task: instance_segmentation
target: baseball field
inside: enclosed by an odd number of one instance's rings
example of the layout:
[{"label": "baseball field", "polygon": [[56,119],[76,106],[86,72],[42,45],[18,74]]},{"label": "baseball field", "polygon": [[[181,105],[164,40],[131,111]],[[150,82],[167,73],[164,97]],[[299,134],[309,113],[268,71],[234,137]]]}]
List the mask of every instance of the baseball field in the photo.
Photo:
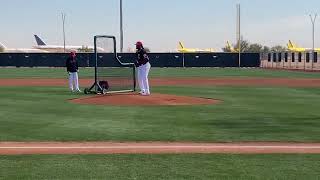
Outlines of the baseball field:
[{"label": "baseball field", "polygon": [[[0,179],[320,179],[320,173],[320,73],[252,69],[180,68],[152,68],[150,77],[152,96],[142,97],[134,93],[121,95],[89,96],[82,93],[73,93],[68,90],[65,69],[53,68],[1,68],[0,76]],[[80,69],[80,87],[85,88],[92,84],[93,69]]]}]

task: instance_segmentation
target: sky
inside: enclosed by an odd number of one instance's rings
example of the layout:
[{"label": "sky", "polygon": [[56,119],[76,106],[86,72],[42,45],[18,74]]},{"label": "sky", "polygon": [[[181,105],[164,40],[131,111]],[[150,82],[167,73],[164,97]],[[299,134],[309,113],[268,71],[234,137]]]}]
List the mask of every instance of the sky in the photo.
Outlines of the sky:
[{"label": "sky", "polygon": [[[240,2],[241,6],[242,37],[252,43],[258,43],[269,46],[280,45],[285,46],[290,38],[302,47],[312,47],[312,27],[309,14],[320,13],[320,1],[316,0],[303,1],[299,0],[175,0],[123,0],[124,36],[124,51],[134,48],[134,43],[140,39],[153,52],[162,52],[175,51],[178,47],[178,41],[182,41],[188,48],[215,48],[219,52],[228,40],[235,44],[236,38],[236,4]],[[66,45],[93,45],[93,35],[116,35],[119,47],[119,0],[10,0],[1,0],[0,5],[1,20],[0,37],[0,42],[10,48],[29,48],[35,45],[34,34],[38,34],[48,45],[63,45],[63,39],[61,13],[66,13]],[[315,26],[316,47],[320,47],[320,15]]]}]

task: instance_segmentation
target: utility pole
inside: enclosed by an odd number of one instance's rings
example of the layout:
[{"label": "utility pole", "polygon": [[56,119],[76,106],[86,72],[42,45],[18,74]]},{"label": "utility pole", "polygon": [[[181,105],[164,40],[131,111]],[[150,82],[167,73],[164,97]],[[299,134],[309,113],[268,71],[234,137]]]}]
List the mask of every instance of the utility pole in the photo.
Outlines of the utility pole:
[{"label": "utility pole", "polygon": [[65,22],[66,14],[62,12],[62,16],[63,30],[63,34],[64,48],[64,54],[66,51],[66,46],[65,33]]},{"label": "utility pole", "polygon": [[313,56],[312,61],[312,71],[314,67],[314,63],[315,55],[314,57],[315,53],[315,24],[317,16],[317,14],[314,15],[314,16],[310,14],[310,16],[309,14],[312,24],[312,58]]},{"label": "utility pole", "polygon": [[120,0],[120,52],[123,53],[123,9],[122,0]]},{"label": "utility pole", "polygon": [[241,9],[240,4],[237,4],[237,32],[238,48],[238,52],[239,60],[238,58],[239,63],[239,67],[241,67]]}]

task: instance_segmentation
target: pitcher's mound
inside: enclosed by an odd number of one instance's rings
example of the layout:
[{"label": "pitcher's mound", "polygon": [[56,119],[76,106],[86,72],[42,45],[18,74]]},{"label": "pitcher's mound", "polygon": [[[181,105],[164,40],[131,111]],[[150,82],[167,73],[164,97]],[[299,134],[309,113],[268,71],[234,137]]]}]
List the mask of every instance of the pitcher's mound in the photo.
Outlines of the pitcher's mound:
[{"label": "pitcher's mound", "polygon": [[124,94],[112,94],[89,97],[71,100],[71,102],[81,104],[107,105],[128,106],[144,106],[155,105],[153,106],[162,105],[170,105],[174,106],[183,105],[204,105],[215,104],[219,102],[218,100],[199,98],[184,96],[180,96],[160,94],[153,94],[149,96],[142,96],[136,93],[126,93]]}]

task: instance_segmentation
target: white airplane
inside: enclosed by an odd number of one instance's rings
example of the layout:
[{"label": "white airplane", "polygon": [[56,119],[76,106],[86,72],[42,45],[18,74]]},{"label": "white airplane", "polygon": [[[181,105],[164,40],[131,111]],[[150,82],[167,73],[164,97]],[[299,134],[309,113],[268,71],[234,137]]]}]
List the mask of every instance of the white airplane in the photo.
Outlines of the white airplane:
[{"label": "white airplane", "polygon": [[[44,50],[51,52],[64,52],[64,46],[62,45],[47,45],[38,35],[34,35],[36,42],[37,42],[37,46],[34,46],[34,48]],[[76,51],[77,52],[92,52],[94,51],[94,47],[92,46],[65,46],[66,52]],[[102,48],[98,48],[99,51],[104,52],[104,49]]]},{"label": "white airplane", "polygon": [[42,50],[35,48],[8,48],[4,45],[1,42],[0,44],[0,52],[9,53],[46,53],[49,51]]}]

